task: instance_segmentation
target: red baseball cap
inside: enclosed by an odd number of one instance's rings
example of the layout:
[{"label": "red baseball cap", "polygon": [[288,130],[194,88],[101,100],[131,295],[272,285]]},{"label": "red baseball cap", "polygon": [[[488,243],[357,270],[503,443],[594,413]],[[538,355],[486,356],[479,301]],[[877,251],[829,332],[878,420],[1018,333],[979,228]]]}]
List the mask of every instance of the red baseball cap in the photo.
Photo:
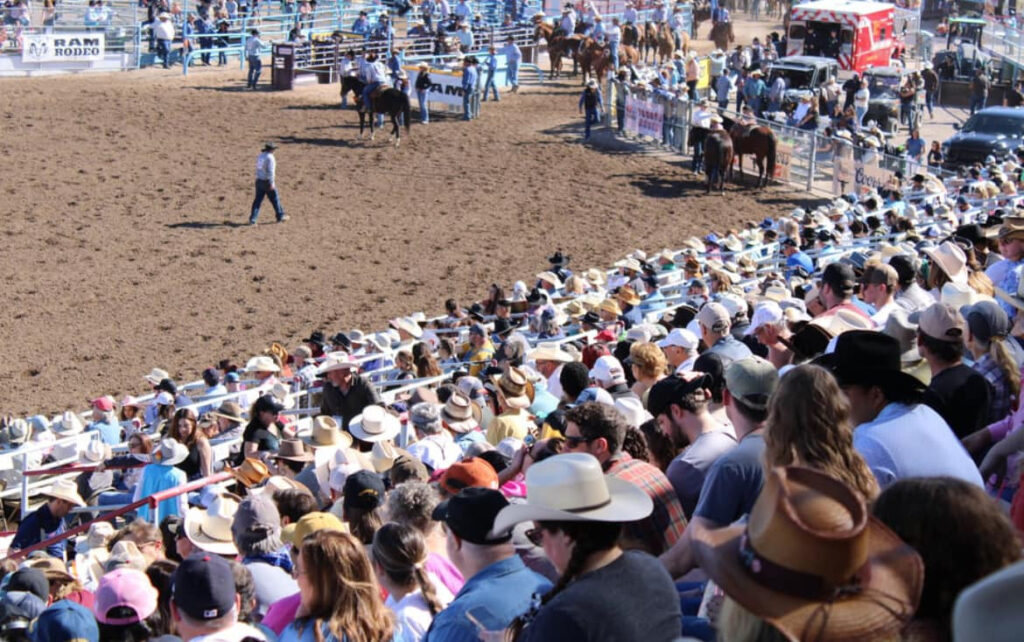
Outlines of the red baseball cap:
[{"label": "red baseball cap", "polygon": [[111,412],[114,408],[114,400],[108,396],[102,396],[92,401],[92,406],[104,412]]},{"label": "red baseball cap", "polygon": [[462,489],[472,487],[483,487],[497,490],[499,486],[498,476],[493,466],[483,459],[475,457],[471,457],[455,464],[445,470],[439,481],[439,485],[443,490],[452,495],[458,494]]}]

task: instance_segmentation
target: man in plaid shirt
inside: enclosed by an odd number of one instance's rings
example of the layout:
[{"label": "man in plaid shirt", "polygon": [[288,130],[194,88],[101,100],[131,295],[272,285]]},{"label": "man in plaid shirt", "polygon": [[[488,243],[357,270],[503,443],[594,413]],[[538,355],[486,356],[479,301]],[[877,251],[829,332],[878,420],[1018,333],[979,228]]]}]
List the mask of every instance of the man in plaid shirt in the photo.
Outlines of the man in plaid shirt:
[{"label": "man in plaid shirt", "polygon": [[635,459],[621,449],[628,426],[624,418],[614,407],[596,402],[588,402],[566,411],[566,439],[565,452],[591,453],[602,463],[605,473],[635,484],[647,492],[655,505],[651,515],[642,520],[626,524],[622,541],[626,547],[643,550],[653,555],[659,555],[670,548],[682,535],[686,527],[686,519],[675,491],[663,472],[646,462]]}]

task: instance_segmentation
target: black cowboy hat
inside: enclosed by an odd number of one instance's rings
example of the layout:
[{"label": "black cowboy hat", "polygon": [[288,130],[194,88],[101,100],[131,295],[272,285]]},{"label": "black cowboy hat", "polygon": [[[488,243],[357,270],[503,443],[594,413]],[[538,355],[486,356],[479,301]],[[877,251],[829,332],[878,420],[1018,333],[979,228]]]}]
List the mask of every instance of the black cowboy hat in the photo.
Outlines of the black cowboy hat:
[{"label": "black cowboy hat", "polygon": [[671,325],[675,328],[684,328],[696,317],[698,310],[694,307],[687,304],[683,304],[676,308]]},{"label": "black cowboy hat", "polygon": [[593,311],[587,311],[580,320],[584,324],[599,326],[602,324],[601,320],[597,313]]},{"label": "black cowboy hat", "polygon": [[485,312],[484,307],[478,302],[474,302],[467,311],[470,317],[477,321],[483,321]]},{"label": "black cowboy hat", "polygon": [[819,325],[810,323],[806,323],[788,339],[780,337],[780,341],[793,352],[795,362],[816,358],[823,354],[832,338],[828,331]]},{"label": "black cowboy hat", "polygon": [[331,344],[337,347],[343,347],[347,350],[351,350],[352,346],[351,339],[343,332],[339,332],[331,337]]},{"label": "black cowboy hat", "polygon": [[312,343],[320,345],[324,345],[326,342],[326,338],[324,332],[318,330],[311,333],[309,338],[303,339],[303,343]]},{"label": "black cowboy hat", "polygon": [[548,257],[548,260],[551,265],[557,267],[567,267],[572,257],[568,255],[563,255],[562,251],[559,248],[552,256]]},{"label": "black cowboy hat", "polygon": [[545,301],[544,297],[538,288],[533,288],[529,293],[526,298],[527,303],[531,305],[536,305],[541,304]]},{"label": "black cowboy hat", "polygon": [[517,328],[508,318],[497,318],[494,323],[494,328],[490,335],[493,337],[503,338]]},{"label": "black cowboy hat", "polygon": [[840,334],[836,340],[834,352],[827,354],[815,359],[814,363],[831,371],[840,385],[852,385],[879,386],[884,390],[907,392],[923,392],[925,386],[921,381],[901,370],[901,352],[899,340],[879,332],[864,330],[852,330]]}]

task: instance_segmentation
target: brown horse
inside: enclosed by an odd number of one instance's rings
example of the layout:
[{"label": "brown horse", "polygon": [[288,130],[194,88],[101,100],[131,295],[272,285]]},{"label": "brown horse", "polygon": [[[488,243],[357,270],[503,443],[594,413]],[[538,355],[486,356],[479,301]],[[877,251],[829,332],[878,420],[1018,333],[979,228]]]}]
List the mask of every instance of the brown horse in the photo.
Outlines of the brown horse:
[{"label": "brown horse", "polygon": [[536,42],[543,38],[547,42],[547,46],[551,70],[550,71],[553,78],[559,78],[562,66],[561,63],[563,56],[567,55],[566,37],[560,34],[556,36],[554,35],[555,27],[538,16],[534,20],[535,25],[534,40]]},{"label": "brown horse", "polygon": [[[610,68],[612,62],[609,48],[604,48],[594,62],[593,67],[594,74],[597,79],[603,81]],[[640,60],[640,53],[635,47],[624,45],[620,45],[619,50],[619,62],[620,66],[626,66],[638,64]],[[617,74],[617,70],[611,69],[613,75]]]},{"label": "brown horse", "polygon": [[719,22],[714,24],[710,33],[710,38],[715,44],[717,48],[726,51],[730,48],[729,44],[735,41],[735,37],[732,22],[726,23]]},{"label": "brown horse", "polygon": [[699,27],[703,21],[710,20],[711,16],[711,6],[707,3],[703,3],[694,6],[692,13],[692,22],[694,35],[696,34]]},{"label": "brown horse", "polygon": [[743,154],[753,154],[758,170],[758,178],[756,186],[762,189],[774,176],[776,163],[777,141],[775,134],[769,127],[756,125],[745,125],[736,122],[730,127],[729,132],[739,167],[740,183],[743,183]]},{"label": "brown horse", "polygon": [[664,64],[671,61],[675,48],[675,41],[671,30],[667,23],[662,23],[658,24],[657,33],[657,39],[659,64]]},{"label": "brown horse", "polygon": [[710,192],[717,179],[719,192],[724,194],[724,186],[726,175],[731,169],[733,161],[733,145],[730,137],[725,131],[717,130],[708,133],[704,144],[704,165],[707,176],[706,194]]},{"label": "brown horse", "polygon": [[635,47],[640,46],[642,40],[641,33],[637,26],[634,24],[630,23],[623,26],[621,30],[621,44],[626,46]]},{"label": "brown horse", "polygon": [[604,54],[605,50],[604,46],[593,39],[588,37],[581,44],[575,57],[581,71],[583,84],[586,84],[597,62]]}]

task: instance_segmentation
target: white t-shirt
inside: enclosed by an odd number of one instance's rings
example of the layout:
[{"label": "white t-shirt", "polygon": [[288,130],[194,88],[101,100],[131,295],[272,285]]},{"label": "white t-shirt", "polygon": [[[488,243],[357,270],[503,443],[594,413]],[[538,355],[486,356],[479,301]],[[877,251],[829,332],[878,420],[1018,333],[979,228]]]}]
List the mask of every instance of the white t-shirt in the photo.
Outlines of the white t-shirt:
[{"label": "white t-shirt", "polygon": [[[433,618],[421,591],[417,590],[404,596],[398,603],[389,595],[384,605],[395,614],[396,625],[393,642],[421,642],[432,622]],[[454,597],[444,585],[434,581],[434,589],[442,608],[446,607]]]},{"label": "white t-shirt", "polygon": [[206,635],[196,636],[185,640],[185,642],[239,642],[244,639],[250,637],[259,640],[266,640],[265,636],[257,629],[247,624],[241,623],[235,623],[230,628]]},{"label": "white t-shirt", "polygon": [[867,109],[869,104],[870,97],[870,93],[867,88],[860,88],[854,95],[854,106],[860,108]]}]

